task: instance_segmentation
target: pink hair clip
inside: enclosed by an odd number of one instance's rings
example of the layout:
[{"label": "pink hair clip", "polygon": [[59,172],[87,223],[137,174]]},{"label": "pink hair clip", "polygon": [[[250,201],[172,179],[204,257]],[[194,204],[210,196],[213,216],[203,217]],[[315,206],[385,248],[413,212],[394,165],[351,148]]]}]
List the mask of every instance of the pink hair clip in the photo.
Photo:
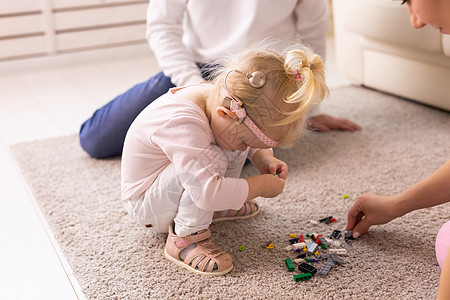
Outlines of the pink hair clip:
[{"label": "pink hair clip", "polygon": [[300,74],[299,73],[298,69],[296,69],[294,70],[295,80],[298,81],[302,81],[304,80],[304,76]]}]

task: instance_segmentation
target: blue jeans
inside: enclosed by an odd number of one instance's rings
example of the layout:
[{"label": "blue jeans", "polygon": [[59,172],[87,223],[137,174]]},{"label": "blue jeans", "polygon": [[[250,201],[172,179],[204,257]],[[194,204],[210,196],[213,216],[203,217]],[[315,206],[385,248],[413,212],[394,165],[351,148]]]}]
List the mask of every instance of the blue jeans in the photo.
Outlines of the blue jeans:
[{"label": "blue jeans", "polygon": [[137,116],[142,110],[156,99],[167,92],[170,88],[174,87],[169,77],[168,77],[161,72],[145,81],[136,85],[129,90],[117,97],[95,112],[92,117],[82,124],[79,135],[80,143],[81,147],[91,156],[95,158],[104,158],[116,156],[121,154],[126,134],[131,124]]},{"label": "blue jeans", "polygon": [[[170,78],[161,72],[145,81],[136,85],[129,90],[117,97],[95,112],[92,117],[83,123],[80,129],[79,136],[81,146],[91,157],[98,158],[106,158],[121,155],[126,134],[131,124],[140,112],[151,103],[165,93],[171,88],[175,87]],[[210,80],[212,71],[217,67],[216,65],[198,64],[199,67],[205,80]]]}]

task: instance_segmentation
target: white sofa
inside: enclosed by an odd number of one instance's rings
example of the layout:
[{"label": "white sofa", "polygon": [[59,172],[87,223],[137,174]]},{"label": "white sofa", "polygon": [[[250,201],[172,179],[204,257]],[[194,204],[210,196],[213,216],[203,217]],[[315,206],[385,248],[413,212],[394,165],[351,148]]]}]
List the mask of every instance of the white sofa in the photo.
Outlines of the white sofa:
[{"label": "white sofa", "polygon": [[415,29],[411,27],[406,6],[400,6],[400,1],[384,0],[333,0],[333,12],[336,56],[338,68],[344,75],[369,87],[450,111],[450,35],[443,35],[430,26],[420,29]]}]

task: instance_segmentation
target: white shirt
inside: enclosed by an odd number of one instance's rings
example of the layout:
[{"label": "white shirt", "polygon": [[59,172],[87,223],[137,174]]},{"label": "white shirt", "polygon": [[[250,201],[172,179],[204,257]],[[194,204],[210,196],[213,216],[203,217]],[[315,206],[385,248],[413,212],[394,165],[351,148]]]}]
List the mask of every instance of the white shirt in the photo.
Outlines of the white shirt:
[{"label": "white shirt", "polygon": [[203,81],[196,63],[214,60],[222,58],[229,53],[246,47],[256,40],[269,37],[275,39],[277,48],[281,50],[293,42],[303,40],[312,47],[314,51],[324,57],[325,53],[326,35],[329,28],[329,14],[327,0],[285,0],[281,1],[271,0],[151,0],[147,11],[147,40],[156,57],[160,67],[176,86],[180,86],[196,83]]}]

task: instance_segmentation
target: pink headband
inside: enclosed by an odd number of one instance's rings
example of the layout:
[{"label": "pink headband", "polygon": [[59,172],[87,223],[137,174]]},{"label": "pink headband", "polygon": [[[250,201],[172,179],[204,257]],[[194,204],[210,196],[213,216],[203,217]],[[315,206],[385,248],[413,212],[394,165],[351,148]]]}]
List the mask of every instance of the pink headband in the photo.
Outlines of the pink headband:
[{"label": "pink headband", "polygon": [[[271,139],[264,134],[254,123],[251,119],[247,116],[245,108],[240,105],[240,101],[236,100],[231,94],[230,91],[229,93],[223,85],[220,90],[220,95],[224,98],[224,106],[230,109],[234,113],[235,113],[238,118],[239,123],[245,122],[244,123],[258,139],[266,145],[270,147],[275,147],[277,144],[277,142]],[[229,99],[229,108],[228,105],[225,101],[227,98]]]}]

